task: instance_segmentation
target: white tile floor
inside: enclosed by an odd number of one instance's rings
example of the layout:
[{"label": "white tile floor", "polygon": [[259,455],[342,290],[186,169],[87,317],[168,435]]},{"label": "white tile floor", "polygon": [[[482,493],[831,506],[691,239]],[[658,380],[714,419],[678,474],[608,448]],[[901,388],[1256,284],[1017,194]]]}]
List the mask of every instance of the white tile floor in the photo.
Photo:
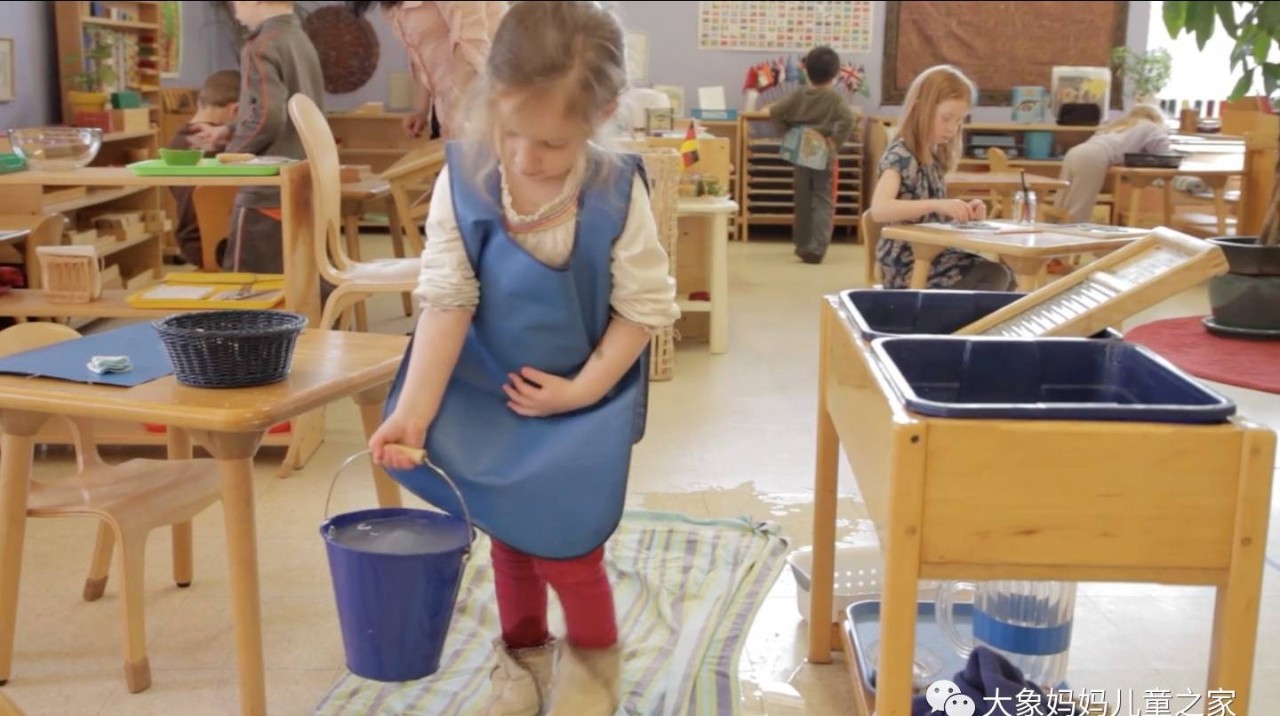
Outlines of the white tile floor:
[{"label": "white tile floor", "polygon": [[[822,266],[800,265],[785,242],[731,244],[731,352],[710,357],[702,343],[680,346],[673,381],[653,384],[649,433],[636,452],[631,503],[708,517],[749,515],[781,522],[796,548],[809,544],[819,296],[860,284],[862,247],[837,243]],[[154,532],[148,555],[147,619],[153,685],[146,693],[128,694],[120,666],[121,621],[115,581],[101,601],[89,605],[79,599],[95,527],[86,520],[30,520],[20,598],[19,627],[12,680],[3,690],[30,716],[115,716],[121,714],[235,714],[237,700],[220,508],[215,507],[197,519],[196,580],[191,590],[177,590],[170,579],[168,535]],[[344,667],[323,544],[316,534],[333,468],[363,445],[356,410],[343,403],[331,411],[328,440],[306,468],[284,481],[273,476],[280,452],[264,450],[256,478],[269,709],[274,714],[309,714]],[[1075,684],[1127,694],[1165,687],[1176,693],[1203,693],[1212,597],[1210,589],[1106,584],[1081,586],[1069,679]],[[794,580],[785,572],[755,622],[741,664],[745,714],[849,714],[852,694],[842,661],[820,667],[804,662],[805,626],[797,612]],[[1280,496],[1276,494],[1253,698],[1254,714],[1280,712],[1280,561]],[[1280,429],[1280,397],[1212,385],[1237,401],[1243,414]],[[366,476],[355,470],[335,489],[334,512],[376,504]],[[847,538],[866,528],[847,467],[842,464],[841,536]],[[1132,326],[1155,317],[1204,312],[1204,292],[1194,289],[1129,322]],[[395,298],[373,303],[374,331],[406,331]],[[54,448],[39,456],[40,477],[66,472],[68,453]],[[372,254],[386,242],[373,235],[364,239]]]}]

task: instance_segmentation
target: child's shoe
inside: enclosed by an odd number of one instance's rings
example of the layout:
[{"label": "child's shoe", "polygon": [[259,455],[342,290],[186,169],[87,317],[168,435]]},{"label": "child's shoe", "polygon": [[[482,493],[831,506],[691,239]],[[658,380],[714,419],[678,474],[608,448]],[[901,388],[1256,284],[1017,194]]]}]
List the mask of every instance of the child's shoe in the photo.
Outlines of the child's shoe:
[{"label": "child's shoe", "polygon": [[491,694],[489,706],[483,713],[487,716],[539,716],[548,700],[554,662],[555,646],[554,640],[543,646],[512,650],[499,637],[495,642],[496,654],[496,663],[490,675]]},{"label": "child's shoe", "polygon": [[621,701],[620,687],[622,659],[622,647],[618,645],[605,649],[580,649],[565,643],[556,667],[555,679],[551,691],[551,702],[548,716],[613,716],[618,711]]}]

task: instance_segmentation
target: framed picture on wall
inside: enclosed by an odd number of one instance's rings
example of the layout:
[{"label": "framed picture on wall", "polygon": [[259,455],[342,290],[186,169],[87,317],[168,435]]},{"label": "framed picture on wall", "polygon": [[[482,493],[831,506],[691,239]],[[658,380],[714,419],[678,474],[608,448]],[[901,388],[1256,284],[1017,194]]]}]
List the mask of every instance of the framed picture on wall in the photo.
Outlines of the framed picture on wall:
[{"label": "framed picture on wall", "polygon": [[0,38],[0,102],[10,102],[16,99],[14,56],[14,41],[10,38]]}]

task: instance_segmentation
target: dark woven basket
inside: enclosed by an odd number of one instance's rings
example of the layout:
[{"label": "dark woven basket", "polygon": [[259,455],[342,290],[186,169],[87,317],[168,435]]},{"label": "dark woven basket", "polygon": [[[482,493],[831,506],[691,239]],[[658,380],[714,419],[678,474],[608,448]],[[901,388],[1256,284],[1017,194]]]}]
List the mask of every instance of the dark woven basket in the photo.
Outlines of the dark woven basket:
[{"label": "dark woven basket", "polygon": [[201,311],[172,315],[154,323],[173,365],[176,379],[184,385],[205,388],[239,388],[270,384],[283,380],[289,373],[297,337],[307,323],[305,316],[281,311],[224,310],[220,311]]}]

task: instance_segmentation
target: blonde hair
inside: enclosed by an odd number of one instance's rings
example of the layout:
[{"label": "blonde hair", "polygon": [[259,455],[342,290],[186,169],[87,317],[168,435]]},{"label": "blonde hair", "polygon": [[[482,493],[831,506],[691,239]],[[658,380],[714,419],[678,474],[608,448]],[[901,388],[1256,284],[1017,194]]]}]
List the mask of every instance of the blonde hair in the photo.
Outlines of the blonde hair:
[{"label": "blonde hair", "polygon": [[904,101],[904,112],[901,124],[900,135],[906,147],[922,166],[930,166],[935,163],[940,164],[948,173],[956,168],[962,152],[962,133],[958,131],[950,144],[933,147],[931,141],[934,120],[940,105],[946,101],[959,100],[971,108],[974,103],[977,92],[975,84],[955,67],[950,65],[939,65],[927,69],[915,78],[909,88]]},{"label": "blonde hair", "polygon": [[1099,127],[1094,135],[1114,133],[1126,130],[1144,121],[1153,123],[1162,128],[1166,127],[1164,114],[1155,106],[1144,104],[1134,105],[1124,117]]},{"label": "blonde hair", "polygon": [[538,95],[557,93],[565,104],[565,111],[593,135],[597,135],[628,85],[625,34],[617,18],[596,2],[572,1],[514,2],[502,19],[493,39],[484,75],[472,84],[465,135],[470,139],[471,175],[478,179],[496,167],[494,104],[497,99],[511,92]]}]

